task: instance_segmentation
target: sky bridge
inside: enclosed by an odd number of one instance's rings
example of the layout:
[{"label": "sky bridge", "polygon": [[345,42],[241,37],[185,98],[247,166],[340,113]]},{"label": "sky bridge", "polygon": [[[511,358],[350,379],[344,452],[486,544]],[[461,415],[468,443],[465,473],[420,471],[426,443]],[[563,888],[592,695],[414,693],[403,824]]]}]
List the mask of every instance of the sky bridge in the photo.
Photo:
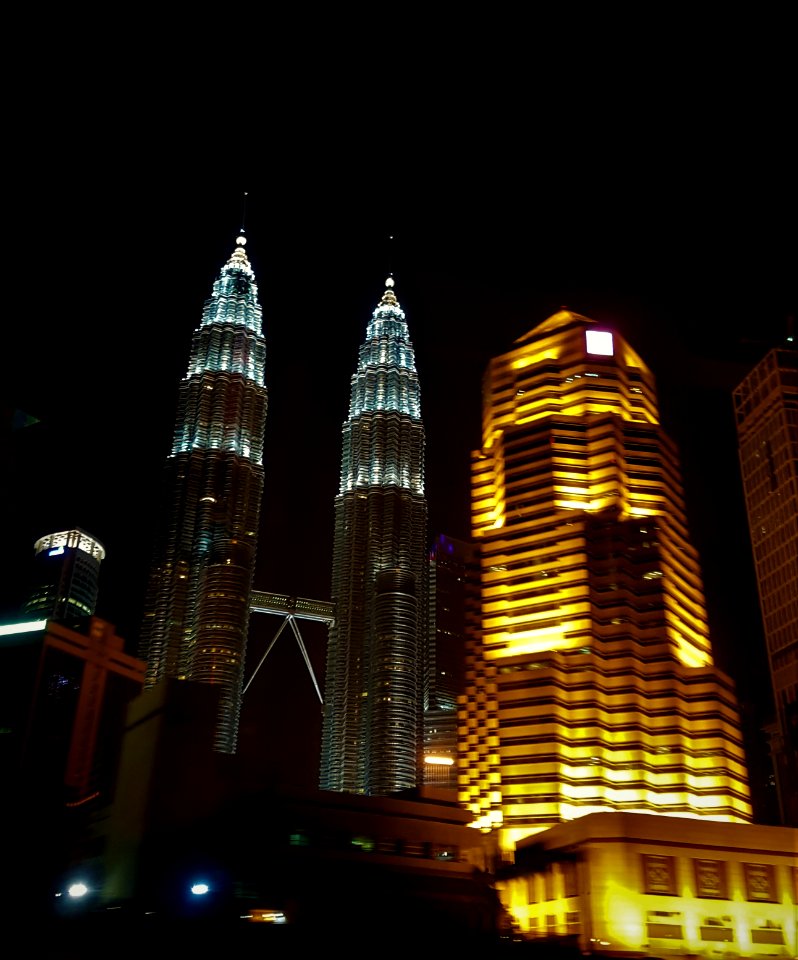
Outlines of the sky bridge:
[{"label": "sky bridge", "polygon": [[335,607],[333,603],[305,598],[252,590],[250,602],[250,613],[263,613],[282,617],[282,621],[275,634],[254,670],[252,676],[246,681],[242,693],[245,693],[285,628],[289,627],[294,635],[309,672],[320,701],[323,705],[323,698],[303,639],[300,632],[298,620],[306,620],[325,623],[329,628],[335,621]]}]

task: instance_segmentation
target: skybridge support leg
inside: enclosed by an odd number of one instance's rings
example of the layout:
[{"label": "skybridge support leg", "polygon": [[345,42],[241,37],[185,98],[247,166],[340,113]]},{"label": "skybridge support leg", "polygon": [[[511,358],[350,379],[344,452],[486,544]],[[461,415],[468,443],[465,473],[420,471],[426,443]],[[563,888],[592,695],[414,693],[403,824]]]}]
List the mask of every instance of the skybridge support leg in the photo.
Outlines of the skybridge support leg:
[{"label": "skybridge support leg", "polygon": [[286,626],[290,625],[301,652],[320,702],[323,706],[323,698],[305,645],[294,616],[287,614],[254,670],[252,675],[246,683],[242,691],[242,697],[249,687]]}]

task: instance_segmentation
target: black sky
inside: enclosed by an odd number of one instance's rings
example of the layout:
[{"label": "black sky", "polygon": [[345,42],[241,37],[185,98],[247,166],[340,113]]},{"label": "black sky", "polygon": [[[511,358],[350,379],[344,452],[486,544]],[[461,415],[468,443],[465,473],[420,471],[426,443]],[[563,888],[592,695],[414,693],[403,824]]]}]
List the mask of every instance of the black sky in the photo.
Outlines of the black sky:
[{"label": "black sky", "polygon": [[[50,81],[48,98],[21,83],[8,103],[9,173],[3,181],[6,258],[2,402],[39,422],[4,439],[1,614],[8,620],[22,600],[34,540],[45,533],[80,525],[106,544],[98,611],[134,646],[151,535],[150,511],[171,439],[179,380],[186,371],[192,331],[240,226],[245,190],[248,249],[259,286],[267,345],[266,479],[256,581],[259,588],[326,599],[329,591],[333,511],[349,383],[368,320],[392,271],[416,351],[427,440],[427,484],[431,531],[467,536],[468,453],[480,443],[480,380],[487,360],[563,305],[617,328],[658,377],[661,419],[681,450],[690,527],[701,554],[716,659],[734,676],[755,711],[767,711],[761,680],[765,661],[738,470],[731,390],[770,347],[780,342],[796,309],[796,193],[786,64],[776,45],[777,25],[757,25],[744,48],[745,24],[732,25],[739,46],[702,45],[710,33],[673,30],[670,47],[593,46],[584,36],[578,52],[541,35],[527,49],[493,23],[490,37],[504,35],[512,50],[471,46],[436,58],[424,44],[402,61],[403,85],[363,53],[355,64],[305,50],[291,75],[269,65],[224,77],[207,67],[173,72],[152,42],[159,79],[114,68],[103,53],[101,78],[84,57],[62,72],[41,54],[33,58]],[[294,641],[284,638],[270,657],[252,689],[264,702],[288,699],[310,725],[310,735],[288,746],[314,769],[319,706]],[[253,624],[252,655],[259,656],[277,624]],[[324,637],[308,631],[309,652],[321,670]],[[244,735],[269,741],[270,732],[247,727]],[[275,54],[279,40],[270,34],[264,47]]]}]

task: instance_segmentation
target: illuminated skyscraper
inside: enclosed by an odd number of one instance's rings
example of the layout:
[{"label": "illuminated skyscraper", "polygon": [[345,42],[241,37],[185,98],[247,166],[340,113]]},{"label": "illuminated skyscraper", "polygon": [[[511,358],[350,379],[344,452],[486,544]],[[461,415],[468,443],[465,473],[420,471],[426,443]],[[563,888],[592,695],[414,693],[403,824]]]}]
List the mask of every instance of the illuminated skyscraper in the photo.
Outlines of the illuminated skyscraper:
[{"label": "illuminated skyscraper", "polygon": [[370,320],[352,381],[348,419],[344,422],[340,489],[335,501],[335,514],[332,598],[337,616],[329,631],[320,775],[320,789],[371,795],[384,795],[416,786],[420,781],[427,631],[426,606],[427,508],[424,489],[425,439],[415,358],[404,314],[393,291],[394,281],[389,277],[384,294]]},{"label": "illuminated skyscraper", "polygon": [[173,443],[166,462],[160,522],[148,586],[139,656],[147,661],[147,687],[169,677],[218,685],[220,697],[220,715],[213,746],[221,752],[235,753],[237,736],[263,483],[263,453],[267,398],[264,374],[266,346],[262,331],[262,314],[255,277],[244,248],[246,241],[243,234],[214,284],[193,337],[187,373],[180,385]]},{"label": "illuminated skyscraper", "polygon": [[50,534],[42,537],[35,542],[34,584],[23,610],[28,616],[65,622],[87,619],[94,613],[98,595],[100,565],[105,556],[105,550],[101,543],[79,528]]},{"label": "illuminated skyscraper", "polygon": [[740,464],[776,713],[770,738],[782,823],[798,827],[798,350],[778,348],[770,351],[734,391]]},{"label": "illuminated skyscraper", "polygon": [[519,839],[565,821],[598,811],[642,812],[746,822],[752,813],[734,683],[713,666],[699,561],[688,535],[677,450],[660,426],[653,374],[626,341],[588,318],[562,310],[517,340],[510,351],[490,361],[484,377],[482,448],[472,454],[472,532],[481,552],[481,628],[470,657],[461,716],[461,799],[484,829],[500,829],[503,849],[512,850]]}]

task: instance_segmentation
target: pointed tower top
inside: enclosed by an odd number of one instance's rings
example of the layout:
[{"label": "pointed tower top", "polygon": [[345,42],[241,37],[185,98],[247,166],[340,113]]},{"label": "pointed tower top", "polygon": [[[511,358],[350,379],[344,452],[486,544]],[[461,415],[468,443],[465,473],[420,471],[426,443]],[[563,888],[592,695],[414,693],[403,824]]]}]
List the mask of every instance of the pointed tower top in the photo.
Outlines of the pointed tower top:
[{"label": "pointed tower top", "polygon": [[385,281],[386,289],[380,301],[380,306],[398,306],[398,302],[393,290],[395,282],[392,276],[389,276]]},{"label": "pointed tower top", "polygon": [[244,272],[250,279],[254,279],[254,275],[245,250],[245,246],[247,241],[242,227],[237,237],[235,243],[235,248],[222,271],[224,274],[228,274],[233,269],[240,272]]}]

